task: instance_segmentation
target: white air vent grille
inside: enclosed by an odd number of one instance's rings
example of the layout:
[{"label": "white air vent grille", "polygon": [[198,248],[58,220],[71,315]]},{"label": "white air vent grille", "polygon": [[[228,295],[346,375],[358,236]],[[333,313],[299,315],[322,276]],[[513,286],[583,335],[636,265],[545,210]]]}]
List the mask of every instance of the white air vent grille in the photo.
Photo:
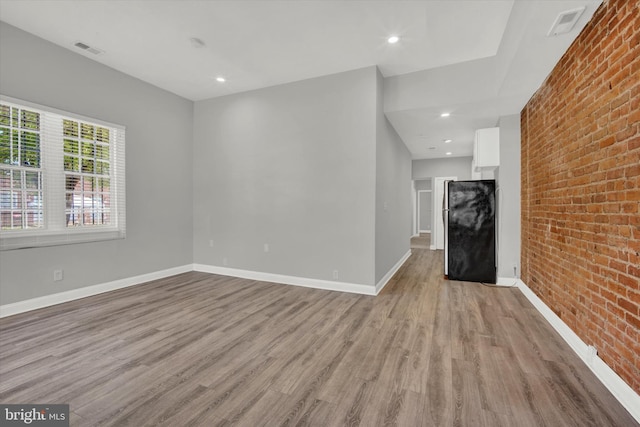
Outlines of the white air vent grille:
[{"label": "white air vent grille", "polygon": [[105,52],[95,47],[92,47],[82,42],[77,42],[73,45],[78,48],[91,53],[95,55],[99,55]]},{"label": "white air vent grille", "polygon": [[552,26],[547,35],[550,36],[554,36],[570,32],[573,28],[585,9],[585,7],[582,7],[570,10],[560,13],[554,22]]}]

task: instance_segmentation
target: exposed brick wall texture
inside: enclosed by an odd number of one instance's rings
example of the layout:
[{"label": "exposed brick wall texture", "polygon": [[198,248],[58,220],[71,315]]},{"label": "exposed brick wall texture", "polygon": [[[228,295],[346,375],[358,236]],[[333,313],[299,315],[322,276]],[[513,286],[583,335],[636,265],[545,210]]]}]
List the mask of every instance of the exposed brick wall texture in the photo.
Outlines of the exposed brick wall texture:
[{"label": "exposed brick wall texture", "polygon": [[585,343],[595,346],[602,360],[636,391],[640,390],[640,0],[605,0],[592,18],[521,113],[522,145],[522,279]]}]

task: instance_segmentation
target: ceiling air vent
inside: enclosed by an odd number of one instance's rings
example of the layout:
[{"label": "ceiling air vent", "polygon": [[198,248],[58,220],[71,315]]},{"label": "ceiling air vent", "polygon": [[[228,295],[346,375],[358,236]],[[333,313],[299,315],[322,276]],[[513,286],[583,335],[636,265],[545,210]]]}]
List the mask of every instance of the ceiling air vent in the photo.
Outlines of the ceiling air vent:
[{"label": "ceiling air vent", "polygon": [[547,36],[554,36],[570,32],[573,28],[585,9],[584,5],[583,7],[578,8],[566,11],[559,14],[548,33]]},{"label": "ceiling air vent", "polygon": [[95,55],[99,55],[105,52],[95,47],[92,47],[82,42],[75,42],[74,46],[83,50],[91,53]]}]

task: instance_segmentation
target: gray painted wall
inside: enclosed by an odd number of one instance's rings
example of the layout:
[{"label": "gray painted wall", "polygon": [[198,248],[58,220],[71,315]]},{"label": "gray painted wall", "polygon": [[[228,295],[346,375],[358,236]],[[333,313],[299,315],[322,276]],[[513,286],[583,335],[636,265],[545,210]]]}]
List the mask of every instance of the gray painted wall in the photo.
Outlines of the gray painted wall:
[{"label": "gray painted wall", "polygon": [[410,240],[412,233],[412,218],[411,155],[395,130],[384,115],[383,106],[383,90],[384,80],[381,74],[377,71],[377,115],[376,122],[377,126],[376,145],[376,185],[375,222],[376,227],[375,242],[375,282],[379,282],[387,273],[410,249]]},{"label": "gray painted wall", "polygon": [[432,218],[433,210],[432,208],[433,196],[431,192],[418,192],[419,217],[418,221],[418,231],[431,231]]},{"label": "gray painted wall", "polygon": [[517,276],[520,277],[520,257],[521,237],[520,218],[521,182],[520,178],[521,172],[521,147],[520,114],[501,117],[499,122],[500,132],[500,166],[496,171],[496,177],[498,189],[498,277],[513,277],[513,265],[517,270]]},{"label": "gray painted wall", "polygon": [[472,157],[456,157],[454,158],[432,159],[412,160],[412,179],[419,180],[437,177],[457,176],[458,180],[471,180],[471,167]]},{"label": "gray painted wall", "polygon": [[[0,252],[0,304],[6,304],[194,263],[327,280],[338,270],[338,281],[374,286],[409,249],[412,222],[411,163],[409,152],[383,114],[383,79],[375,66],[363,69],[201,102],[186,100],[34,36],[0,22],[0,92],[9,96],[123,125],[127,128],[127,238],[122,240]],[[65,280],[53,283],[53,270],[63,269]]]},{"label": "gray painted wall", "polygon": [[[122,240],[0,252],[0,303],[5,304],[180,266],[192,263],[191,167],[192,115],[193,103],[8,25],[0,21],[0,92],[5,95],[119,124],[126,126],[127,220],[127,238]],[[53,283],[53,269],[64,269],[64,281]]]},{"label": "gray painted wall", "polygon": [[[376,122],[377,104],[376,93],[377,67],[368,68],[197,102],[194,111],[194,234],[194,261],[201,264],[223,266],[246,270],[333,281],[333,271],[337,269],[339,282],[375,285]],[[269,252],[264,252],[264,244],[269,244]]]}]

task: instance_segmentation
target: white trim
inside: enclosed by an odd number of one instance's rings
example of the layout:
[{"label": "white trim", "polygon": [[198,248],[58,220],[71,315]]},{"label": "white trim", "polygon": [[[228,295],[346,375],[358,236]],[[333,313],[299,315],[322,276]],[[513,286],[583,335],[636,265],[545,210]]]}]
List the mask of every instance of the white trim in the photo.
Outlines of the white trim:
[{"label": "white trim", "polygon": [[417,224],[417,194],[415,186],[415,182],[413,179],[411,182],[411,188],[412,210],[412,227],[411,229],[412,233],[417,233],[417,229],[419,228]]},{"label": "white trim", "polygon": [[514,278],[503,277],[499,277],[498,276],[496,285],[498,286],[505,287],[519,287],[518,283],[520,279]]},{"label": "white trim", "polygon": [[0,232],[0,251],[55,246],[111,240],[124,239],[125,235],[124,231],[114,227],[103,227],[97,226],[96,229],[72,229],[67,232],[60,230],[49,231],[27,232],[14,233],[13,231]]},{"label": "white trim", "polygon": [[201,264],[194,264],[192,268],[196,271],[254,280],[290,285],[312,288],[368,295],[375,295],[375,286],[359,284],[308,278],[253,271],[232,268]]},{"label": "white trim", "polygon": [[49,112],[69,118],[81,121],[89,122],[105,127],[112,127],[121,130],[126,130],[126,126],[114,123],[83,115],[74,112],[63,110],[49,106],[35,103],[29,101],[0,94],[0,101],[11,104],[18,107],[23,106],[33,110],[37,110],[40,112]]},{"label": "white trim", "polygon": [[395,274],[403,265],[406,261],[412,254],[410,249],[383,277],[375,286],[375,295],[378,295],[379,293]]},{"label": "white trim", "polygon": [[603,384],[637,421],[640,422],[640,396],[606,364],[594,353],[594,348],[588,345],[574,332],[569,328],[567,324],[548,307],[523,281],[518,279],[517,286],[524,295],[559,334],[592,371]]},{"label": "white trim", "polygon": [[434,251],[436,250],[436,246],[432,244],[431,244],[429,248],[430,250],[434,250]]},{"label": "white trim", "polygon": [[8,304],[0,305],[0,318],[55,305],[127,287],[191,271],[193,270],[191,264],[177,267],[109,282],[80,288],[35,298]]},{"label": "white trim", "polygon": [[369,295],[375,296],[385,285],[410,256],[412,251],[408,251],[384,277],[376,286],[358,284],[290,276],[199,264],[191,264],[104,283],[71,290],[8,304],[0,305],[0,318],[55,305],[107,292],[156,280],[191,271],[197,271],[255,280],[265,281],[312,288]]}]

